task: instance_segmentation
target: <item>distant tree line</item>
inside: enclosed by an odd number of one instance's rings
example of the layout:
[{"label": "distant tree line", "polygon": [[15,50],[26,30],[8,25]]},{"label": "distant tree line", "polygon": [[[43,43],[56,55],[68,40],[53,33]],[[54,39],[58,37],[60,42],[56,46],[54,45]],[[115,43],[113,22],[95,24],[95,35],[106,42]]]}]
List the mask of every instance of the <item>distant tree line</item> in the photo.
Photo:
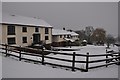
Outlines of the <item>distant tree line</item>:
[{"label": "distant tree line", "polygon": [[89,44],[100,45],[104,45],[106,43],[108,47],[112,44],[114,45],[116,41],[117,43],[118,39],[120,42],[120,38],[113,38],[115,37],[110,34],[106,34],[106,31],[102,28],[98,28],[94,29],[92,26],[88,26],[85,30],[80,30],[74,31],[79,34],[79,39],[80,41],[85,40],[87,40],[88,45]]}]

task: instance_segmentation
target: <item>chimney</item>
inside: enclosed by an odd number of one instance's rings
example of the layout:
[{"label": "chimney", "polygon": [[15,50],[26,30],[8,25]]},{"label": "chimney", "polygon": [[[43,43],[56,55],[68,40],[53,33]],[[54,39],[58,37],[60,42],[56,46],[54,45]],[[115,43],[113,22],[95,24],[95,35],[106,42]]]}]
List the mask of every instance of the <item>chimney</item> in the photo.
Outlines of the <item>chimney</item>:
[{"label": "chimney", "polygon": [[10,16],[14,16],[16,15],[12,15]]},{"label": "chimney", "polygon": [[65,28],[62,29],[65,30]]}]

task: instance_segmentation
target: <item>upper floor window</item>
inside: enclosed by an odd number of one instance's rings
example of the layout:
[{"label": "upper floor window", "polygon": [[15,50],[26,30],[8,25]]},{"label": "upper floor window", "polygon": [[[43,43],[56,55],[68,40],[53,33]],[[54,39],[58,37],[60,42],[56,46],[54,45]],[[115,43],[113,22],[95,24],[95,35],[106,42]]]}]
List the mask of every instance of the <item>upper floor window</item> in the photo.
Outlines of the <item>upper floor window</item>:
[{"label": "upper floor window", "polygon": [[12,38],[7,38],[8,44],[16,44],[16,42],[15,37],[10,37]]},{"label": "upper floor window", "polygon": [[8,35],[15,35],[15,26],[11,25],[9,25],[7,31],[8,29]]},{"label": "upper floor window", "polygon": [[49,33],[49,29],[47,28],[45,28],[45,34],[48,34]]},{"label": "upper floor window", "polygon": [[22,27],[22,32],[27,32],[27,27]]},{"label": "upper floor window", "polygon": [[35,32],[39,32],[39,28],[37,27],[35,27]]}]

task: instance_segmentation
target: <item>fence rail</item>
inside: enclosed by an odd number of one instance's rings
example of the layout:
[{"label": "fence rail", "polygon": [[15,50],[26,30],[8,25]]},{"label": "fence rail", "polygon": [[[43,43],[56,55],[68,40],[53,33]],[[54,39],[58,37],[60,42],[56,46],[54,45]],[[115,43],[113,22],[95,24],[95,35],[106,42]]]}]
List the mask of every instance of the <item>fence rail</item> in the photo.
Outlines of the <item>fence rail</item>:
[{"label": "fence rail", "polygon": [[[4,44],[0,44],[3,47],[0,47],[0,49],[5,50],[0,52],[4,54],[7,56],[13,56],[18,58],[20,60],[18,61],[25,60],[41,63],[43,65],[48,64],[50,65],[62,67],[69,68],[73,71],[77,70],[81,70],[86,72],[90,69],[101,67],[106,66],[106,67],[110,65],[115,64],[120,65],[120,52],[108,51],[106,51],[106,54],[92,55],[88,54],[90,53],[82,54],[76,54],[74,51],[73,54],[67,53],[63,53],[52,51],[42,51],[44,50],[40,51],[42,50],[37,51],[39,50],[34,50],[32,49],[19,46],[11,46]],[[57,58],[46,55],[45,54],[45,53],[49,53],[50,55],[50,53],[62,55],[69,56],[73,57],[72,58],[72,60]],[[62,61],[71,63],[72,64],[71,66],[58,64],[53,63],[49,62],[47,62],[46,63],[45,58],[49,59]],[[22,57],[22,55],[27,55],[32,56],[41,57],[41,61],[30,59]],[[76,63],[84,63],[86,65],[85,68],[80,68],[75,66]],[[97,57],[102,57],[100,56],[104,56],[107,58],[103,59],[95,60],[91,60],[88,58]],[[90,67],[92,66],[88,66],[92,63],[97,63],[100,62],[105,62],[105,64],[94,66]],[[80,56],[86,58],[86,60],[84,61],[80,61],[76,60],[76,56]],[[14,52],[18,54],[19,55],[15,55],[11,53],[11,54],[8,52]],[[28,50],[32,51],[32,53],[27,51],[30,51]],[[112,56],[112,58],[109,58],[109,56]],[[114,60],[116,61],[113,61]]]}]

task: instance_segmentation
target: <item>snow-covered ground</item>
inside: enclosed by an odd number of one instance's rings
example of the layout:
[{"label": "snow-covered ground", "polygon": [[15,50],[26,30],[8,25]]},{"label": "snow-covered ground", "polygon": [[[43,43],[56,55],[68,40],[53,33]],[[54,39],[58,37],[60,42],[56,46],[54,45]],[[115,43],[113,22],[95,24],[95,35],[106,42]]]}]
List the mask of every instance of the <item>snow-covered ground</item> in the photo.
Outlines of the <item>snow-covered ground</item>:
[{"label": "snow-covered ground", "polygon": [[13,59],[9,58],[4,58],[3,56],[3,70],[2,68],[3,72],[2,71],[3,75],[3,78],[117,78],[118,76],[118,66],[116,65],[112,65],[107,68],[105,67],[95,69],[91,70],[88,71],[90,72],[83,72],[79,71],[73,72],[72,71],[58,68],[53,68],[49,66],[45,66],[37,64],[22,62],[24,61],[17,61]]},{"label": "snow-covered ground", "polygon": [[[88,45],[86,46],[78,46],[80,47],[76,46],[70,47],[72,48],[68,47],[57,47],[55,48],[64,49],[62,48],[67,49],[71,49],[71,48],[74,49],[81,49],[78,51],[57,51],[59,52],[67,53],[71,54],[69,53],[73,54],[73,52],[76,52],[76,54],[86,54],[88,51],[90,55],[93,55],[106,54],[106,46],[100,46]],[[53,57],[65,59],[72,60],[72,56],[62,55],[56,54],[58,55],[51,54],[48,56],[53,56]],[[49,61],[53,63],[58,63],[71,66],[73,64],[70,64],[70,62],[57,61],[57,60],[46,59],[46,61]],[[93,60],[106,59],[106,56],[103,56],[99,57],[90,57],[89,60]],[[80,56],[76,56],[76,60],[79,61],[85,61],[86,59],[86,57]],[[85,68],[85,64],[83,63],[76,63],[75,67],[76,65],[76,67]],[[96,66],[101,64],[105,64],[105,62],[100,62],[98,63],[92,63],[88,66]],[[113,47],[112,45],[109,50],[108,48],[108,51],[112,50],[117,51],[118,51],[118,47],[116,46]]]},{"label": "snow-covered ground", "polygon": [[[108,68],[104,67],[98,68],[89,70],[88,72],[82,72],[78,70],[79,71],[73,72],[72,73],[71,69],[69,70],[65,70],[65,68],[61,68],[63,69],[59,68],[61,67],[53,68],[49,65],[44,66],[40,64],[26,63],[22,61],[21,62],[16,60],[15,58],[7,57],[8,58],[3,57],[3,77],[8,78],[8,77],[10,78],[14,77],[17,78],[21,77],[26,78],[24,77],[37,78],[44,78],[42,77],[49,78],[73,78],[71,77],[76,78],[117,78],[118,76],[118,67],[117,65],[113,65],[106,67]],[[71,53],[76,52],[78,54],[86,54],[88,52],[91,54],[96,54],[94,55],[100,54],[104,54],[106,53],[106,49],[104,48],[107,46],[99,46],[87,45],[89,46],[77,47],[71,47],[75,49],[75,48],[79,48],[81,50],[79,51],[57,51],[60,52]],[[45,59],[45,61],[53,63],[61,64],[71,66],[72,64],[68,62],[58,61],[57,60]],[[70,57],[71,56],[62,55],[56,54],[58,55],[51,54],[49,55],[47,56],[49,56],[72,60],[72,56]],[[39,57],[33,57],[25,55],[22,55],[22,57],[28,58],[36,60],[41,60],[41,58]],[[84,68],[85,66],[85,64],[76,63],[76,67]],[[76,60],[84,61],[85,59],[85,57],[79,57],[81,56],[77,57],[76,56]],[[105,57],[96,57],[94,58],[90,58],[90,60],[105,59]],[[93,63],[88,66],[93,66],[103,64],[105,64],[105,62],[98,62],[100,63],[93,64]],[[111,47],[111,50],[118,51],[118,49],[115,45],[115,47]],[[19,55],[16,53],[10,53],[12,54]]]}]

